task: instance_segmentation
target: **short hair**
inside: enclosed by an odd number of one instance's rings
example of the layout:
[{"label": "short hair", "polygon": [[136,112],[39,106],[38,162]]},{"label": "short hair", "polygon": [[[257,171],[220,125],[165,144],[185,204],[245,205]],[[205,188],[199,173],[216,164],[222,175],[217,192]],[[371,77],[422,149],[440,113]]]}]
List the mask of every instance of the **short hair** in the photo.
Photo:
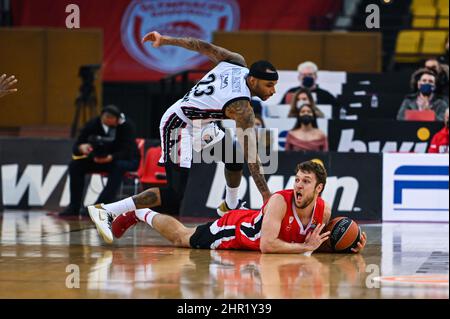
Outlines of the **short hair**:
[{"label": "short hair", "polygon": [[298,164],[295,171],[296,175],[301,169],[301,171],[309,173],[313,172],[315,174],[317,182],[316,186],[321,183],[323,184],[323,188],[321,193],[320,194],[322,193],[325,187],[327,176],[327,172],[324,166],[321,162],[322,161],[314,159],[312,160],[306,161]]},{"label": "short hair", "polygon": [[121,114],[120,108],[116,106],[111,104],[106,106],[102,109],[101,114],[107,113],[112,115],[118,118],[120,118]]},{"label": "short hair", "polygon": [[[410,86],[413,93],[414,91],[414,93],[418,91],[417,84],[421,77],[425,74],[426,74],[430,75],[434,77],[436,82],[437,82],[438,78],[436,72],[433,70],[426,68],[421,68],[417,70],[416,70],[411,77]],[[435,84],[438,85],[438,83]]]},{"label": "short hair", "polygon": [[317,73],[318,69],[317,65],[314,62],[310,61],[306,61],[298,65],[298,72],[302,72],[304,69],[308,68],[312,68],[314,73]]}]

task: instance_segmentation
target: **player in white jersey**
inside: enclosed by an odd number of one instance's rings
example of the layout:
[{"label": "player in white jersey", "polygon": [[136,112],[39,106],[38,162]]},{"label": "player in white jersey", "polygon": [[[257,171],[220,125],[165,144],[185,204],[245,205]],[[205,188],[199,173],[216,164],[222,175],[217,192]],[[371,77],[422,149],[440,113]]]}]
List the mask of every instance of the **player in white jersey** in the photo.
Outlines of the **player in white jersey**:
[{"label": "player in white jersey", "polygon": [[[88,207],[89,213],[99,232],[107,243],[112,241],[111,223],[116,216],[131,211],[136,211],[136,216],[144,216],[150,207],[156,211],[178,213],[187,183],[192,157],[194,120],[205,122],[230,118],[236,122],[237,136],[253,179],[265,202],[271,195],[262,171],[262,167],[256,151],[256,139],[253,128],[255,116],[250,103],[251,96],[257,96],[265,101],[274,94],[278,76],[276,69],[268,61],[257,61],[248,70],[244,58],[239,54],[198,39],[190,38],[175,38],[161,35],[154,31],[149,33],[143,38],[143,42],[152,41],[154,47],[173,45],[196,51],[209,57],[217,65],[204,76],[186,95],[171,106],[162,117],[160,127],[162,154],[160,161],[165,164],[168,186],[163,188],[151,188],[139,194],[111,204],[100,204]],[[239,208],[238,190],[242,175],[243,163],[225,163],[225,176],[227,184],[225,201],[219,206],[218,213],[223,214],[229,210]],[[250,142],[244,144],[244,130]]]}]

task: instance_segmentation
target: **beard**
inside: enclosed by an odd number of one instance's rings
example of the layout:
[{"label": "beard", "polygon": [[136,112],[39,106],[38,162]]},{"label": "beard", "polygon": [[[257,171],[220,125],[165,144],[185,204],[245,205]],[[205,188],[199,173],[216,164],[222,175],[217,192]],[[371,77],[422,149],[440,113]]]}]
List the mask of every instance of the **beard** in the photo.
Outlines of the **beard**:
[{"label": "beard", "polygon": [[300,205],[297,205],[297,203],[298,202],[294,201],[296,207],[300,209],[303,209],[310,205],[314,199],[314,195],[313,194],[308,197],[305,197],[303,200],[303,205],[301,202]]}]

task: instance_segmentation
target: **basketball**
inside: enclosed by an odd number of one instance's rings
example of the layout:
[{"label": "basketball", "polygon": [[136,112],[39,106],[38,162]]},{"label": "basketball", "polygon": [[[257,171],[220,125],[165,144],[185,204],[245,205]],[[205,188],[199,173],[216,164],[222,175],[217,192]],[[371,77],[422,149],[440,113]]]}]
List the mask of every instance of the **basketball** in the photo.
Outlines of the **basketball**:
[{"label": "basketball", "polygon": [[361,232],[360,228],[356,222],[349,218],[345,217],[338,217],[331,220],[325,228],[325,231],[330,231],[329,243],[334,252],[351,252],[351,248],[355,248],[360,239]]}]

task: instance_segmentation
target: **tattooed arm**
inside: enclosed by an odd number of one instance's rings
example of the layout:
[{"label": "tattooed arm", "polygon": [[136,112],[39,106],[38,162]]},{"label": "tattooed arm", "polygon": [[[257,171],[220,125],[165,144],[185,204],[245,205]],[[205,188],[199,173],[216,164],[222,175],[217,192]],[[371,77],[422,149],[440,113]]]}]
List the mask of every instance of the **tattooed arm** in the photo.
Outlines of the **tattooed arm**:
[{"label": "tattooed arm", "polygon": [[247,163],[250,172],[258,189],[263,197],[263,201],[265,202],[270,198],[271,194],[264,176],[263,171],[259,157],[257,153],[256,138],[254,127],[254,123],[255,115],[249,101],[245,100],[239,100],[232,103],[225,108],[225,115],[229,118],[235,120],[236,124],[238,141],[244,151],[244,157]]},{"label": "tattooed arm", "polygon": [[228,50],[223,48],[201,40],[189,37],[187,38],[175,38],[168,36],[161,36],[158,32],[154,31],[144,36],[142,43],[149,41],[153,42],[153,47],[157,48],[163,45],[170,45],[182,47],[189,50],[196,51],[202,54],[207,56],[216,64],[222,61],[227,61],[239,64],[246,67],[245,59],[239,54]]}]

